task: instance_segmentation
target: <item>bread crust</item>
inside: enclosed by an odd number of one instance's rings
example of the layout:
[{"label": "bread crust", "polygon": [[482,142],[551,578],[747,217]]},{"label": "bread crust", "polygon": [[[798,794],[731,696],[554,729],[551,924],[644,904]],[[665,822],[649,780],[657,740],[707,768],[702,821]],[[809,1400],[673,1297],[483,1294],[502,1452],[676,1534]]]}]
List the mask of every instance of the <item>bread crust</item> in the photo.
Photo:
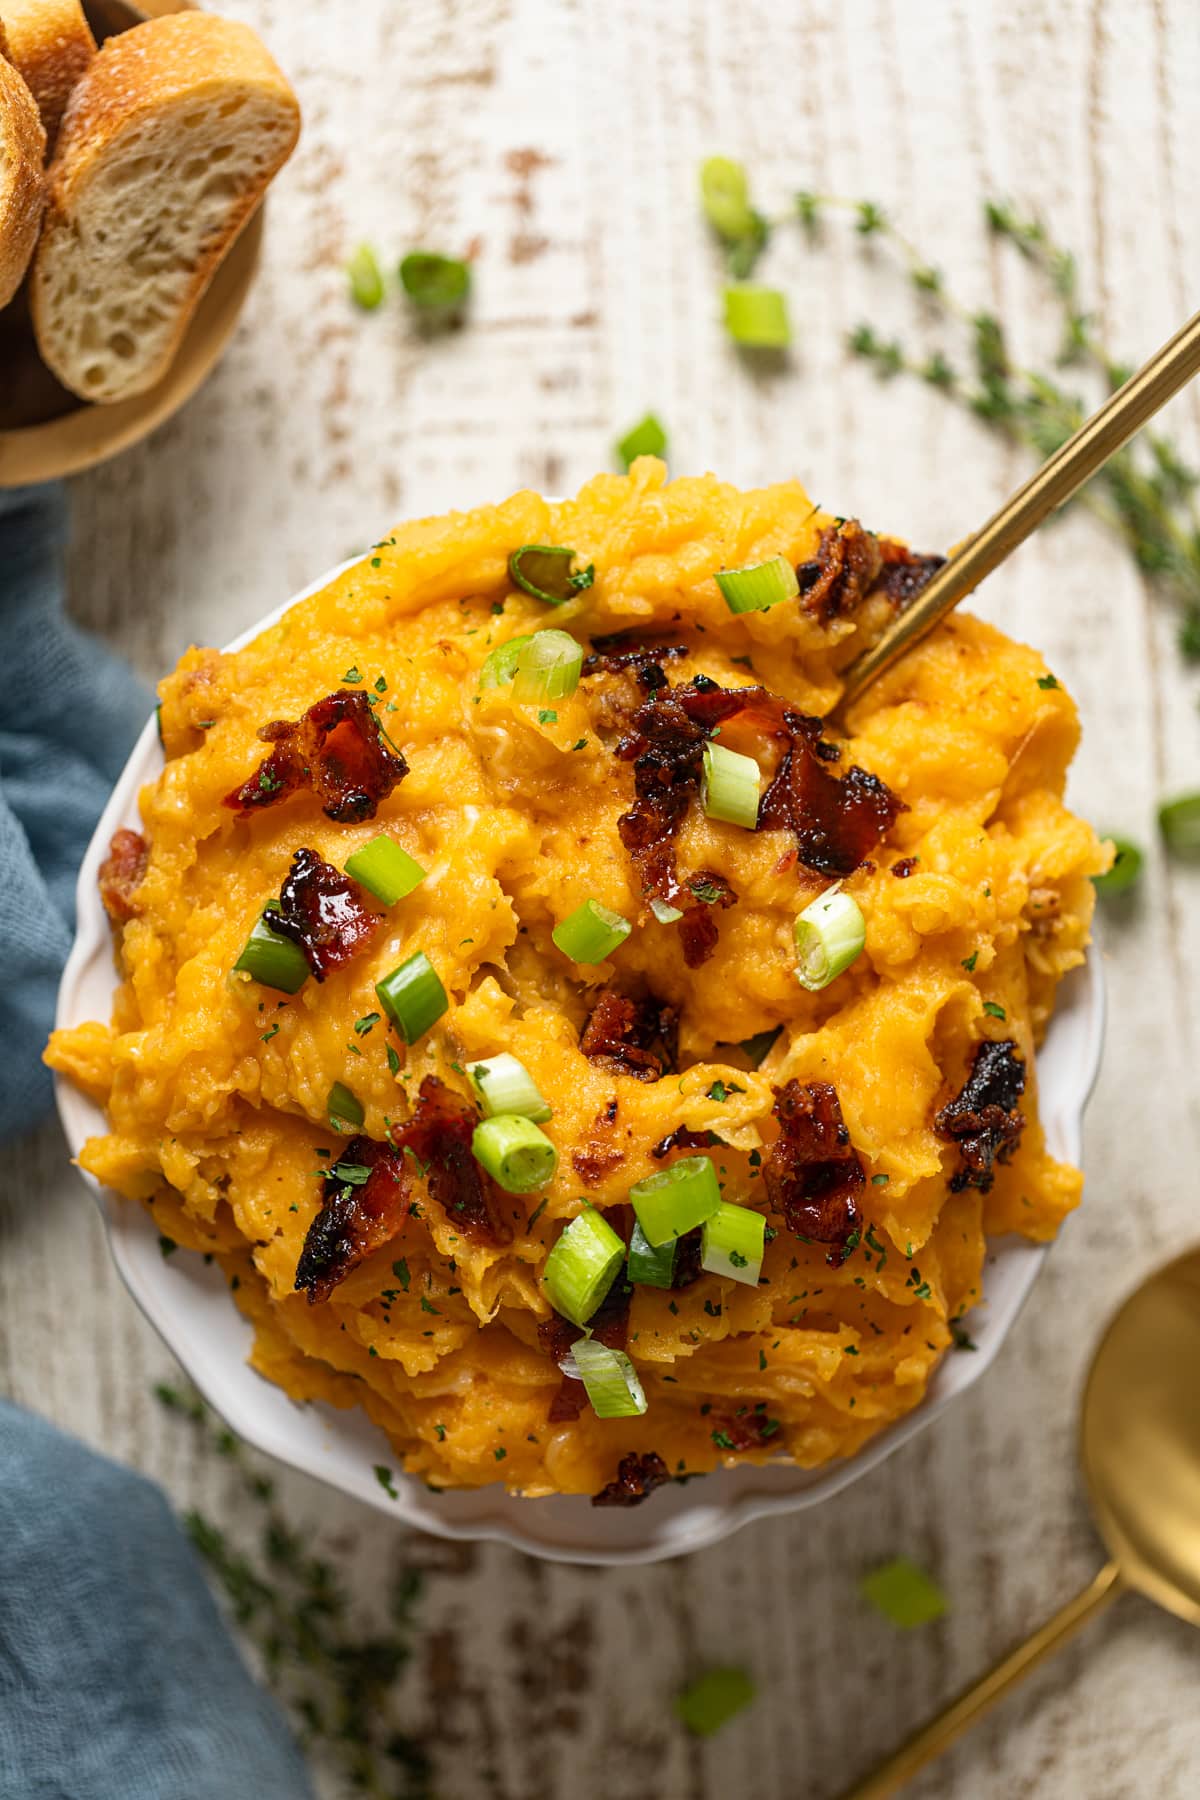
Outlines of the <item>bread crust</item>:
[{"label": "bread crust", "polygon": [[79,0],[0,0],[0,9],[8,38],[8,55],[25,80],[37,104],[51,153],[70,94],[96,55],[96,45]]},{"label": "bread crust", "polygon": [[11,63],[0,56],[0,139],[10,153],[0,169],[0,307],[6,306],[18,289],[34,252],[45,201],[43,169],[46,139],[35,101],[23,79]]},{"label": "bread crust", "polygon": [[[235,238],[259,204],[267,184],[292,151],[299,131],[299,106],[289,84],[257,36],[246,25],[191,10],[151,20],[106,41],[70,99],[48,174],[47,212],[31,281],[31,310],[41,355],[58,379],[88,400],[117,400],[152,386],[166,372],[203,292]],[[170,134],[176,111],[223,90],[272,103],[291,126],[259,180],[230,200],[219,237],[196,263],[163,350],[148,366],[138,362],[116,392],[90,389],[73,363],[64,359],[48,320],[58,242],[76,233],[79,211],[86,207],[89,183],[119,156],[121,146],[140,130]]]}]

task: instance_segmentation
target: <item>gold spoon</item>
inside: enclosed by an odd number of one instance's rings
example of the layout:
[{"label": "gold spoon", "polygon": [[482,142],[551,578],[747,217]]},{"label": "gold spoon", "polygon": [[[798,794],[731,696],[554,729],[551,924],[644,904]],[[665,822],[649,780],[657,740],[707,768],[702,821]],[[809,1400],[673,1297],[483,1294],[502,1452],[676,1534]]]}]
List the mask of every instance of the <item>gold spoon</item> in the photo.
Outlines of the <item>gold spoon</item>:
[{"label": "gold spoon", "polygon": [[843,1800],[885,1800],[1008,1693],[1027,1674],[1123,1592],[1133,1588],[1190,1623],[1200,1627],[1200,1403],[1197,1398],[1197,1372],[1200,1368],[1200,1252],[1197,1248],[1148,1278],[1128,1299],[1110,1323],[1093,1358],[1083,1398],[1079,1450],[1095,1519],[1111,1557],[1092,1582],[1029,1638],[944,1709]]},{"label": "gold spoon", "polygon": [[877,643],[848,666],[839,707],[845,709],[875,679],[924,636],[1016,548],[1053,511],[1062,505],[1200,369],[1200,312],[1186,324],[1076,431],[940,569],[911,606],[889,625]]}]

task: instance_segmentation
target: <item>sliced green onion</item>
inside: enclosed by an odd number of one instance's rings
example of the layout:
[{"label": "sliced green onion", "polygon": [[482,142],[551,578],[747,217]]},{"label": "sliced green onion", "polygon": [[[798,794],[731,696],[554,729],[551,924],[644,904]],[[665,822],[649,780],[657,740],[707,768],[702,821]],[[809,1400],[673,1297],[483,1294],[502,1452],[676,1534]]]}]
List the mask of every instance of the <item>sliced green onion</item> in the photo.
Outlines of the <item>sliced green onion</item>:
[{"label": "sliced green onion", "polygon": [[851,896],[835,885],[817,898],[796,918],[794,932],[798,961],[796,976],[801,985],[810,991],[821,991],[848,968],[861,952],[865,943],[865,921],[861,909]]},{"label": "sliced green onion", "polygon": [[902,1629],[910,1629],[936,1620],[946,1613],[947,1605],[944,1593],[935,1581],[907,1557],[899,1557],[866,1574],[858,1583],[864,1598],[891,1623]]},{"label": "sliced green onion", "polygon": [[553,1179],[558,1161],[557,1149],[533,1120],[523,1115],[508,1113],[487,1117],[475,1128],[472,1139],[472,1152],[478,1162],[506,1193],[523,1194],[535,1191],[545,1186]]},{"label": "sliced green onion", "polygon": [[634,460],[643,455],[664,456],[668,442],[665,428],[653,413],[648,413],[633,427],[615,445],[616,454],[627,472]]},{"label": "sliced green onion", "polygon": [[761,1270],[765,1238],[765,1221],[762,1215],[749,1208],[722,1201],[717,1208],[703,1223],[701,1265],[704,1270],[755,1287]]},{"label": "sliced green onion", "polygon": [[535,632],[520,653],[513,685],[513,699],[517,704],[536,705],[570,696],[577,689],[583,660],[583,647],[568,633],[553,628]]},{"label": "sliced green onion", "polygon": [[661,924],[670,924],[676,922],[683,917],[683,912],[669,903],[656,898],[650,900],[649,905],[654,916]]},{"label": "sliced green onion", "polygon": [[407,296],[415,307],[427,313],[450,312],[462,306],[469,296],[471,284],[470,268],[466,262],[429,252],[415,251],[406,255],[399,265],[399,278]]},{"label": "sliced green onion", "polygon": [[706,743],[703,750],[702,809],[708,817],[753,829],[757,823],[759,800],[759,766],[753,757],[732,751],[718,744]]},{"label": "sliced green onion", "polygon": [[449,1002],[441,980],[424,952],[418,951],[377,983],[375,989],[378,998],[389,1018],[407,1044],[412,1045],[446,1012]]},{"label": "sliced green onion", "polygon": [[651,1245],[642,1228],[640,1222],[636,1222],[630,1240],[628,1254],[628,1277],[635,1284],[668,1289],[672,1286],[676,1253],[676,1242],[674,1238],[659,1247]]},{"label": "sliced green onion", "polygon": [[514,637],[490,651],[482,666],[479,679],[479,688],[484,689],[506,685],[513,680],[522,651],[532,642],[532,634],[523,634]]},{"label": "sliced green onion", "polygon": [[525,545],[510,554],[508,565],[510,577],[514,584],[533,597],[553,605],[561,604],[593,585],[595,571],[593,563],[573,574],[572,565],[576,556],[575,549],[559,546]]},{"label": "sliced green onion", "polygon": [[575,1325],[583,1327],[602,1302],[617,1276],[625,1256],[625,1245],[599,1211],[589,1206],[562,1233],[547,1258],[542,1277],[543,1286],[552,1306]]},{"label": "sliced green onion", "polygon": [[600,1418],[630,1417],[645,1414],[648,1405],[642,1385],[632,1362],[625,1352],[607,1347],[590,1337],[576,1342],[572,1349],[572,1357],[595,1413]]},{"label": "sliced green onion", "polygon": [[744,165],[729,158],[714,156],[705,159],[700,168],[700,187],[702,204],[707,220],[720,237],[728,242],[739,240],[754,232],[755,214],[749,200],[748,182]]},{"label": "sliced green onion", "polygon": [[800,593],[795,568],[781,555],[760,563],[716,572],[715,579],[730,611],[735,614],[765,610]]},{"label": "sliced green onion", "polygon": [[425,878],[428,872],[386,834],[381,834],[350,856],[344,866],[346,872],[386,906],[390,906],[409,895]]},{"label": "sliced green onion", "polygon": [[698,1736],[709,1736],[721,1729],[729,1720],[755,1700],[758,1691],[752,1679],[741,1668],[728,1667],[709,1670],[693,1682],[676,1697],[673,1708],[687,1730]]},{"label": "sliced green onion", "polygon": [[340,1082],[333,1082],[327,1098],[327,1114],[330,1126],[336,1131],[344,1135],[351,1135],[362,1127],[364,1120],[364,1110],[361,1103],[350,1089]]},{"label": "sliced green onion", "polygon": [[579,964],[596,964],[602,961],[628,937],[632,927],[624,917],[590,898],[555,927],[552,933],[553,942],[563,953]]},{"label": "sliced green onion", "polygon": [[345,268],[353,301],[364,310],[375,310],[384,299],[384,281],[375,253],[368,244],[361,244],[354,251]]},{"label": "sliced green onion", "polygon": [[296,993],[307,979],[312,970],[300,947],[271,929],[269,922],[271,902],[267,904],[253,928],[234,966],[234,970],[248,974],[262,985],[287,993]]},{"label": "sliced green onion", "polygon": [[486,1118],[501,1114],[521,1115],[536,1122],[543,1122],[552,1116],[552,1109],[540,1093],[526,1068],[511,1054],[502,1053],[468,1065],[468,1073],[478,1095]]},{"label": "sliced green onion", "polygon": [[1200,852],[1200,794],[1191,794],[1166,803],[1160,807],[1158,815],[1159,827],[1167,849],[1174,854],[1186,857],[1193,856]]},{"label": "sliced green onion", "polygon": [[1093,884],[1098,894],[1112,896],[1127,892],[1140,878],[1145,858],[1140,847],[1130,841],[1109,834],[1114,847],[1114,861],[1112,867],[1103,874],[1092,877]]},{"label": "sliced green onion", "polygon": [[725,288],[724,295],[726,329],[732,339],[742,347],[776,349],[784,348],[790,343],[791,335],[786,299],[782,292],[757,285],[742,284]]},{"label": "sliced green onion", "polygon": [[629,1198],[647,1240],[653,1247],[658,1247],[700,1225],[716,1211],[721,1203],[720,1190],[714,1165],[709,1157],[701,1155],[682,1159],[668,1169],[657,1172],[630,1188]]}]

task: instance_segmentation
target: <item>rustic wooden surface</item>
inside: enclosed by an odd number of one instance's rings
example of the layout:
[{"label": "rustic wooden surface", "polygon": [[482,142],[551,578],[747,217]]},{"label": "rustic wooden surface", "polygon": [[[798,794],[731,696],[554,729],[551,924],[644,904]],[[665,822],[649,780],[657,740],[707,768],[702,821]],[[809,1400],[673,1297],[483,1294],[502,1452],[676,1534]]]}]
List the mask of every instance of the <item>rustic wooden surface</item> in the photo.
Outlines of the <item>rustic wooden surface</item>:
[{"label": "rustic wooden surface", "polygon": [[[796,471],[820,498],[932,549],[963,534],[1020,475],[1023,460],[939,400],[847,364],[840,338],[861,314],[909,321],[909,297],[888,263],[840,229],[818,255],[788,236],[766,267],[792,294],[798,341],[785,371],[741,367],[718,326],[716,261],[693,204],[695,164],[715,149],[746,156],[772,208],[799,185],[871,196],[890,208],[975,303],[999,306],[1021,342],[1043,342],[1052,325],[1037,285],[977,227],[984,193],[1037,201],[1072,246],[1115,344],[1140,355],[1168,334],[1200,295],[1193,180],[1200,16],[1191,0],[514,0],[228,0],[227,10],[258,26],[300,89],[304,139],[270,204],[266,265],[233,348],[204,393],[145,446],[74,484],[73,609],[155,676],[190,642],[221,642],[400,516],[497,496],[524,482],[565,491],[608,460],[613,435],[653,404],[671,425],[675,466],[753,481]],[[1112,1018],[1103,1077],[1088,1123],[1089,1190],[996,1368],[934,1428],[824,1510],[762,1525],[694,1560],[626,1575],[543,1566],[498,1548],[409,1547],[428,1574],[421,1649],[404,1691],[408,1719],[434,1742],[441,1792],[455,1800],[826,1800],[1093,1573],[1100,1555],[1072,1459],[1075,1409],[1088,1351],[1107,1312],[1144,1271],[1195,1236],[1200,919],[1194,876],[1154,859],[1134,912],[1103,925]],[[0,1205],[0,1388],[165,1482],[178,1500],[233,1519],[231,1490],[149,1395],[172,1361],[123,1293],[54,1125],[9,1156]],[[1081,702],[1087,729],[1074,798],[1098,820],[1149,842],[1154,797],[1196,784],[1196,686],[1179,667],[1168,617],[1100,526],[1078,513],[1046,533],[988,586],[986,612],[1040,645]],[[1181,1624],[1128,1599],[910,1792],[975,1800],[1185,1800],[1200,1789],[1199,1643]],[[417,243],[477,252],[478,301],[468,330],[424,342],[396,305],[367,318],[346,304],[340,262],[362,236],[393,257]],[[901,1639],[861,1605],[854,1580],[863,1567],[902,1551],[936,1569],[952,1601],[947,1621]],[[669,1719],[668,1696],[690,1672],[712,1660],[744,1662],[762,1683],[758,1706],[706,1746],[688,1742]],[[296,1477],[282,1484],[295,1516],[357,1545],[349,1563],[363,1588],[394,1528]],[[1180,431],[1195,438],[1196,396],[1175,409]]]}]

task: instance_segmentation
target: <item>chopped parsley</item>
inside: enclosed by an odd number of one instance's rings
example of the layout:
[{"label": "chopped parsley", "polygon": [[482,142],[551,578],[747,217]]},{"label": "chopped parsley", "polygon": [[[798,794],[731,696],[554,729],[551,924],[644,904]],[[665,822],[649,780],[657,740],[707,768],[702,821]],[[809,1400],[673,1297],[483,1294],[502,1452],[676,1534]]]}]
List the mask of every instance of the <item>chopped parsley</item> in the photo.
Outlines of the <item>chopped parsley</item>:
[{"label": "chopped parsley", "polygon": [[747,1091],[737,1084],[727,1084],[717,1078],[708,1091],[707,1097],[719,1103],[723,1103],[729,1095]]},{"label": "chopped parsley", "polygon": [[975,949],[968,958],[962,960],[961,967],[968,972],[973,973],[976,967],[979,952]]},{"label": "chopped parsley", "polygon": [[985,1001],[983,1007],[984,1012],[990,1016],[1002,1021],[1006,1021],[1007,1017],[1005,1009],[997,1003],[990,1001]]},{"label": "chopped parsley", "polygon": [[539,724],[556,723],[558,718],[557,711],[552,709],[540,709],[538,713],[538,720]]},{"label": "chopped parsley", "polygon": [[402,1257],[393,1263],[392,1269],[403,1291],[408,1292],[410,1284],[410,1271],[406,1259]]},{"label": "chopped parsley", "polygon": [[735,1449],[734,1441],[724,1429],[714,1429],[711,1434],[712,1441],[717,1448],[731,1451]]},{"label": "chopped parsley", "polygon": [[178,1247],[177,1243],[164,1234],[160,1234],[158,1239],[160,1252],[164,1260],[174,1254]]},{"label": "chopped parsley", "polygon": [[392,1471],[385,1465],[374,1465],[375,1476],[379,1484],[391,1499],[399,1499],[394,1483]]},{"label": "chopped parsley", "polygon": [[353,1029],[357,1035],[364,1036],[370,1033],[376,1023],[380,1021],[381,1016],[380,1012],[372,1012],[361,1017],[355,1021]]},{"label": "chopped parsley", "polygon": [[425,1295],[420,1295],[420,1306],[422,1311],[440,1316],[440,1310],[429,1301]]},{"label": "chopped parsley", "polygon": [[400,1060],[397,1052],[392,1044],[388,1044],[386,1048],[387,1062],[389,1070],[393,1075],[397,1075],[400,1070]]},{"label": "chopped parsley", "polygon": [[352,684],[361,683],[363,679],[362,675],[357,666],[358,665],[354,665],[342,675],[342,680],[347,683]]},{"label": "chopped parsley", "polygon": [[1047,674],[1046,676],[1037,678],[1037,684],[1040,689],[1047,690],[1058,689],[1060,685],[1054,674]]}]

